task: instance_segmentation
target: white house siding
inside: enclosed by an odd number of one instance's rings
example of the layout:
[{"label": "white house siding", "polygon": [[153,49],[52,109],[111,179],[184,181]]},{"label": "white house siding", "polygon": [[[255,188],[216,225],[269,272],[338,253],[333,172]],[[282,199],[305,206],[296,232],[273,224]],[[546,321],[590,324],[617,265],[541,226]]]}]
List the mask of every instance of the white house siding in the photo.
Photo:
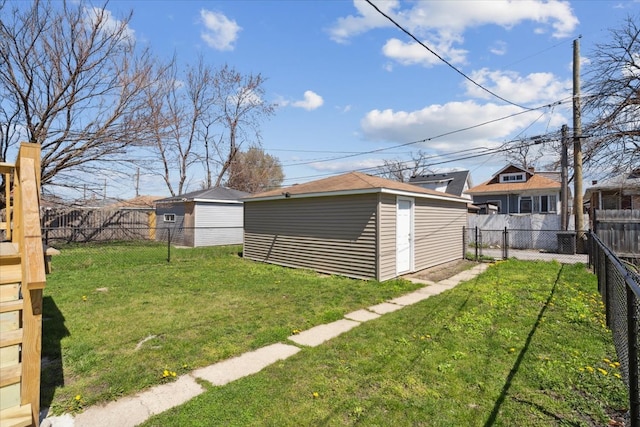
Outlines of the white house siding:
[{"label": "white house siding", "polygon": [[386,280],[396,276],[396,229],[397,203],[395,194],[380,194],[380,212],[379,249],[379,280]]},{"label": "white house siding", "polygon": [[219,203],[209,203],[197,202],[195,206],[195,225],[193,246],[212,246],[221,245],[242,244],[243,240],[243,207],[242,203],[225,204]]},{"label": "white house siding", "polygon": [[268,201],[245,201],[244,207],[245,223],[243,256],[249,259],[292,267],[312,269],[321,272],[357,278],[376,278],[376,252],[377,194],[299,198],[290,198]]},{"label": "white house siding", "polygon": [[415,203],[414,243],[415,263],[415,271],[420,270],[451,261],[463,258],[463,228],[467,223],[467,209],[465,204],[445,201],[416,198]]}]

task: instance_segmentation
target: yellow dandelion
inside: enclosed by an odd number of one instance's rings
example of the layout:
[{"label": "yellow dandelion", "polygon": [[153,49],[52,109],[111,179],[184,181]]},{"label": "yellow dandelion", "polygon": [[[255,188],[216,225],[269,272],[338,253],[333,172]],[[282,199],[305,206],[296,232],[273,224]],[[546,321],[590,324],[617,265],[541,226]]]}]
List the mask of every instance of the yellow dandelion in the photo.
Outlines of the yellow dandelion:
[{"label": "yellow dandelion", "polygon": [[176,377],[177,373],[173,371],[172,370],[171,375],[172,377]]},{"label": "yellow dandelion", "polygon": [[87,301],[87,296],[85,295],[83,295],[82,298],[83,301]]},{"label": "yellow dandelion", "polygon": [[515,347],[514,349],[513,347],[509,349],[509,352],[515,352]]},{"label": "yellow dandelion", "polygon": [[608,358],[604,358],[603,360],[605,363],[610,364],[611,362]]},{"label": "yellow dandelion", "polygon": [[590,366],[587,366],[586,369],[588,372],[592,373],[594,372],[594,368]]},{"label": "yellow dandelion", "polygon": [[610,363],[609,365],[610,367],[615,369],[616,367],[616,365],[614,363]]},{"label": "yellow dandelion", "polygon": [[319,397],[319,393],[317,392],[313,392],[312,396],[314,397],[312,398],[317,398]]},{"label": "yellow dandelion", "polygon": [[163,372],[163,377],[167,377],[169,376],[169,372],[166,368]]},{"label": "yellow dandelion", "polygon": [[608,373],[607,371],[601,368],[598,368],[598,371],[603,375],[607,375]]},{"label": "yellow dandelion", "polygon": [[585,368],[581,367],[579,369],[580,372],[584,372]]},{"label": "yellow dandelion", "polygon": [[616,378],[621,379],[621,375],[619,373],[615,373],[613,374]]},{"label": "yellow dandelion", "polygon": [[614,365],[617,367],[621,366],[620,365],[620,363],[618,362],[614,362]]},{"label": "yellow dandelion", "polygon": [[81,394],[80,396],[79,394],[75,396],[75,400],[78,401],[82,400],[81,399]]}]

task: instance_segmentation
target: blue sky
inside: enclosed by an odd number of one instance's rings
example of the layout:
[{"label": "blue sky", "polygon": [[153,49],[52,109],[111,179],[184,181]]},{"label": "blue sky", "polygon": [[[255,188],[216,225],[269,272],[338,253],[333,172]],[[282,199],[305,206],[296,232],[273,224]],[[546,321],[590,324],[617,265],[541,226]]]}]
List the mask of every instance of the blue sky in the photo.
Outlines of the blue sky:
[{"label": "blue sky", "polygon": [[[284,185],[304,182],[351,170],[369,171],[386,160],[409,160],[419,149],[430,156],[431,170],[470,169],[474,185],[483,182],[508,162],[502,153],[460,160],[465,154],[477,154],[515,139],[557,131],[566,123],[571,127],[572,43],[579,35],[584,71],[594,44],[608,41],[608,29],[621,26],[626,15],[640,12],[640,1],[623,1],[375,1],[376,5],[438,54],[476,82],[512,103],[507,103],[474,86],[461,75],[409,37],[365,1],[283,1],[247,0],[235,1],[113,1],[106,6],[115,19],[132,10],[131,30],[137,42],[150,47],[156,55],[167,58],[176,53],[180,63],[195,63],[198,53],[214,67],[227,63],[242,73],[259,73],[268,80],[265,85],[267,101],[279,104],[274,116],[262,123],[262,149],[281,160],[285,175]],[[142,193],[163,195],[168,194],[158,178],[142,176]],[[132,192],[133,179],[110,183],[109,195]],[[198,176],[192,177],[189,190],[198,190]],[[561,106],[539,108],[562,100]],[[528,113],[521,106],[537,109]]]}]

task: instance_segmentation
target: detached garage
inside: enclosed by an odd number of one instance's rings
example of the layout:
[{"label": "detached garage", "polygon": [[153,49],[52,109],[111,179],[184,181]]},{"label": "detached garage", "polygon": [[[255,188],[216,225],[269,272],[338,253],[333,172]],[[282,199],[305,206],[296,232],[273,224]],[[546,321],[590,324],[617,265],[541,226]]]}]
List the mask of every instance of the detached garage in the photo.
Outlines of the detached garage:
[{"label": "detached garage", "polygon": [[463,254],[462,228],[466,225],[468,200],[412,185],[355,172],[262,193],[244,199],[244,257],[253,260],[357,278],[385,280],[461,258]]},{"label": "detached garage", "polygon": [[249,193],[222,187],[215,187],[209,189],[192,192],[156,201],[156,240],[166,241],[170,238],[172,244],[191,247],[241,244],[243,237],[243,203],[241,199],[249,195]]}]

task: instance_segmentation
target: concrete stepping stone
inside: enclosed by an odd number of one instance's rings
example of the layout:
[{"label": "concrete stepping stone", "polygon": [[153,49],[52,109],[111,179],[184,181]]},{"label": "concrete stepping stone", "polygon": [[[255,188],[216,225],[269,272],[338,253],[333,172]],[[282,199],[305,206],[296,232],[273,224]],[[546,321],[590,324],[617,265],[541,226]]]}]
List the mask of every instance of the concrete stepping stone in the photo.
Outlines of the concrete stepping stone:
[{"label": "concrete stepping stone", "polygon": [[390,302],[386,302],[380,304],[369,307],[368,306],[368,310],[372,311],[378,314],[384,314],[392,312],[398,310],[402,308],[402,306],[396,304],[388,303]]},{"label": "concrete stepping stone", "polygon": [[380,317],[382,315],[363,309],[346,314],[345,318],[356,321],[360,322],[364,322],[375,319]]},{"label": "concrete stepping stone", "polygon": [[295,335],[289,336],[288,339],[298,344],[306,346],[314,347],[319,345],[332,338],[336,337],[345,332],[361,324],[359,322],[346,319],[342,319],[331,323],[317,326]]},{"label": "concrete stepping stone", "polygon": [[390,303],[403,306],[406,306],[414,304],[428,298],[433,295],[422,292],[416,291],[409,294],[404,295],[393,299],[389,301]]},{"label": "concrete stepping stone", "polygon": [[126,397],[102,406],[93,406],[76,416],[73,423],[74,427],[133,427],[145,421],[150,417],[182,404],[205,391],[203,387],[195,381],[193,377],[185,375],[173,382],[154,387],[131,397]]},{"label": "concrete stepping stone", "polygon": [[281,343],[277,343],[241,355],[203,368],[198,369],[192,372],[193,376],[207,381],[216,386],[221,386],[246,376],[256,373],[279,360],[283,360],[295,354],[301,350],[298,347]]}]

